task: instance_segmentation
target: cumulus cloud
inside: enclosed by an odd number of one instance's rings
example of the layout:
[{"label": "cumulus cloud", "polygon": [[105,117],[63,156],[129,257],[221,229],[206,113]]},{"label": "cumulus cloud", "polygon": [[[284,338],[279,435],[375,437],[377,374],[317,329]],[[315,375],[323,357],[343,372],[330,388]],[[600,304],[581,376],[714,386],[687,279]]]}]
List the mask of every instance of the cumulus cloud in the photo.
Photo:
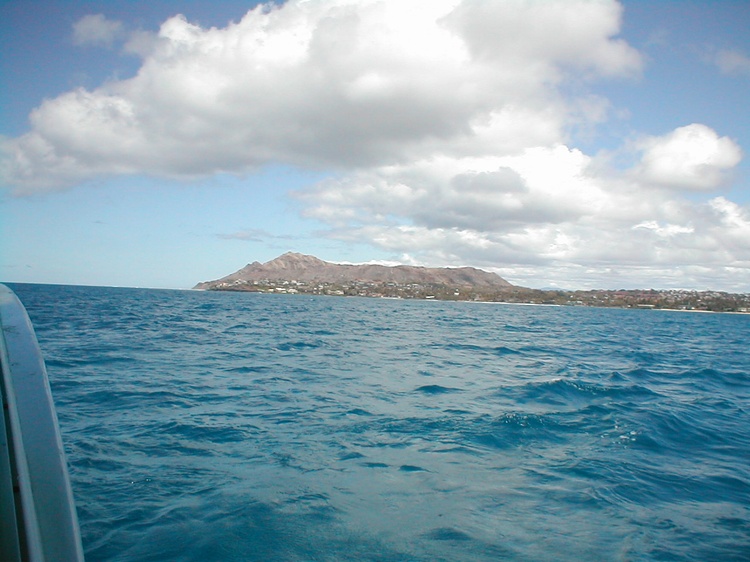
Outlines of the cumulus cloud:
[{"label": "cumulus cloud", "polygon": [[[203,29],[179,15],[164,22],[155,40],[137,40],[132,47],[145,57],[136,77],[108,83],[93,91],[79,90],[46,101],[31,114],[32,130],[24,136],[3,142],[3,180],[23,191],[58,188],[100,174],[144,173],[188,177],[224,172],[242,173],[276,160],[296,165],[344,169],[407,161],[437,152],[468,153],[509,152],[559,142],[568,117],[567,106],[556,88],[567,72],[628,76],[641,68],[638,53],[616,38],[621,9],[615,2],[529,2],[518,0],[496,3],[402,0],[341,0],[329,2],[290,1],[280,6],[260,5],[224,29]],[[105,18],[91,15],[80,22],[81,38],[111,37],[115,30]],[[509,32],[491,34],[488,22]]]},{"label": "cumulus cloud", "polygon": [[307,215],[330,222],[381,222],[384,217],[403,217],[420,226],[431,228],[470,228],[483,231],[510,231],[537,223],[557,223],[601,211],[602,193],[599,187],[580,175],[590,160],[584,154],[561,145],[556,147],[527,149],[520,154],[495,157],[434,157],[406,164],[374,168],[341,178],[323,181],[312,190],[297,195],[309,204]]},{"label": "cumulus cloud", "polygon": [[499,7],[491,2],[465,2],[458,6],[446,21],[446,25],[458,29],[475,57],[501,63],[507,71],[520,64],[533,74],[537,72],[546,77],[559,76],[559,67],[572,67],[578,70],[615,75],[638,70],[640,66],[639,55],[623,41],[613,37],[618,34],[622,7],[614,2],[526,2],[510,1]]},{"label": "cumulus cloud", "polygon": [[727,172],[740,162],[742,155],[740,147],[732,140],[727,137],[719,137],[716,132],[704,125],[692,124],[687,126],[678,128],[664,136],[644,139],[640,144],[643,154],[638,172],[643,180],[662,186],[693,190],[713,190],[720,185]]},{"label": "cumulus cloud", "polygon": [[[374,168],[341,178],[326,180],[295,195],[307,203],[306,215],[332,225],[330,236],[345,241],[374,244],[396,255],[414,256],[417,248],[424,263],[482,265],[522,284],[539,286],[563,279],[585,287],[585,272],[600,279],[602,271],[620,272],[623,285],[651,283],[658,277],[660,286],[707,286],[708,269],[695,270],[696,265],[717,270],[732,266],[737,272],[750,266],[750,247],[740,241],[750,234],[750,212],[721,196],[698,203],[672,189],[656,189],[640,177],[644,173],[640,166],[630,174],[617,175],[592,165],[593,159],[578,150],[560,146],[527,148],[523,153],[493,157],[436,157],[403,165]],[[669,179],[694,180],[685,189],[718,185],[713,172],[700,169],[701,163],[689,160],[686,171],[663,164]],[[679,129],[648,144],[650,163],[656,162],[657,148],[667,146],[668,163],[684,132]],[[714,142],[720,140],[709,128],[700,126],[696,129]],[[708,158],[713,164],[727,160]]]},{"label": "cumulus cloud", "polygon": [[104,15],[100,14],[84,16],[73,25],[73,40],[76,45],[92,45],[97,46],[112,47],[114,43],[124,37],[124,28],[121,22],[107,19]]}]

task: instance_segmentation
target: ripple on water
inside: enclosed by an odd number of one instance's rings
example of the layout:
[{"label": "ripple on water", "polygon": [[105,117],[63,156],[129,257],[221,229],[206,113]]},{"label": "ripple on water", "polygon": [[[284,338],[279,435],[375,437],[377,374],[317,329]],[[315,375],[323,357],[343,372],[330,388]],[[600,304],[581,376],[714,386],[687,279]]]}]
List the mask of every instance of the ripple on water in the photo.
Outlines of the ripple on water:
[{"label": "ripple on water", "polygon": [[47,364],[71,472],[88,561],[371,560],[742,560],[750,550],[750,348],[750,318],[724,315],[677,315],[658,312],[223,293],[18,285],[18,293],[32,317]]}]

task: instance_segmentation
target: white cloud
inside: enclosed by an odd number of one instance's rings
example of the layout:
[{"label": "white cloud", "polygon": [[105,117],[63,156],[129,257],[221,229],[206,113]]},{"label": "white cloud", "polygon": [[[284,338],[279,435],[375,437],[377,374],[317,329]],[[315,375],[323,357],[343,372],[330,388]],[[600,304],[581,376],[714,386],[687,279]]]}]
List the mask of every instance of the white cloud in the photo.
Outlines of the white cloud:
[{"label": "white cloud", "polygon": [[381,222],[383,218],[400,216],[426,228],[468,228],[491,231],[510,231],[531,223],[556,223],[601,211],[603,200],[601,190],[581,175],[590,160],[580,152],[560,145],[552,148],[537,147],[512,155],[457,158],[451,157],[434,157],[401,165],[385,166],[322,182],[314,190],[298,195],[310,204],[307,212],[309,216],[333,222],[348,222],[354,219],[364,223]]},{"label": "white cloud", "polygon": [[[644,285],[687,287],[705,286],[706,269],[698,277],[696,267],[741,271],[750,267],[750,211],[722,197],[699,203],[680,196],[677,190],[654,189],[634,174],[620,177],[592,166],[592,159],[579,151],[562,146],[534,147],[514,155],[468,158],[438,157],[403,165],[374,168],[338,179],[327,180],[296,195],[308,204],[307,215],[332,225],[331,237],[342,240],[371,243],[395,255],[407,254],[421,258],[425,264],[464,264],[488,267],[518,283],[541,286],[568,281],[570,286],[582,286],[584,271],[589,271],[589,280],[608,270],[620,272],[623,286]],[[668,147],[683,136],[680,128],[649,147]],[[688,166],[688,177],[705,177],[692,169],[694,163]],[[687,173],[670,170],[670,179]]]},{"label": "white cloud", "polygon": [[661,237],[670,237],[682,234],[691,234],[696,230],[691,226],[683,226],[671,224],[667,224],[663,225],[653,220],[648,220],[634,226],[633,229],[643,229],[651,231]]},{"label": "white cloud", "polygon": [[750,76],[750,57],[738,51],[732,50],[719,50],[711,57],[711,61],[718,66],[719,70],[724,74],[731,76]]},{"label": "white cloud", "polygon": [[719,137],[715,131],[701,124],[693,124],[676,129],[663,137],[652,137],[641,141],[640,147],[644,152],[637,172],[644,181],[662,186],[693,190],[712,190],[717,188],[723,181],[727,172],[740,162],[742,155],[740,147],[732,140],[727,137]]},{"label": "white cloud", "polygon": [[[598,75],[629,75],[641,68],[638,53],[614,37],[619,26],[620,8],[614,1],[585,1],[476,3],[455,1],[388,0],[309,2],[299,0],[277,6],[260,6],[224,29],[203,29],[178,16],[163,23],[157,37],[133,37],[127,48],[145,57],[136,77],[110,82],[95,90],[71,92],[42,103],[31,115],[32,129],[26,136],[4,141],[3,180],[21,191],[53,189],[100,174],[141,173],[170,176],[199,176],[222,172],[242,173],[275,160],[301,166],[348,168],[403,162],[437,153],[480,154],[518,152],[529,146],[556,144],[563,137],[569,107],[556,88],[568,71]],[[81,36],[90,42],[112,36],[117,29],[107,19],[93,16],[80,22]],[[513,31],[507,35],[488,33],[488,21]]]},{"label": "white cloud", "polygon": [[580,71],[591,71],[598,74],[613,75],[640,70],[640,56],[623,41],[615,38],[619,30],[622,7],[614,2],[529,2],[522,0],[510,0],[501,3],[485,2],[462,2],[445,22],[447,26],[459,29],[475,57],[501,63],[507,70],[515,65],[524,66],[531,75],[538,72],[548,78],[558,74],[560,66],[572,67]]},{"label": "white cloud", "polygon": [[258,242],[262,242],[272,240],[292,240],[294,237],[287,235],[277,235],[262,229],[252,228],[227,234],[217,234],[219,238],[231,240],[238,240]]},{"label": "white cloud", "polygon": [[115,41],[122,39],[124,35],[124,29],[121,22],[107,19],[103,14],[96,14],[94,15],[86,15],[73,24],[73,40],[76,45],[92,45],[97,46],[112,47]]}]

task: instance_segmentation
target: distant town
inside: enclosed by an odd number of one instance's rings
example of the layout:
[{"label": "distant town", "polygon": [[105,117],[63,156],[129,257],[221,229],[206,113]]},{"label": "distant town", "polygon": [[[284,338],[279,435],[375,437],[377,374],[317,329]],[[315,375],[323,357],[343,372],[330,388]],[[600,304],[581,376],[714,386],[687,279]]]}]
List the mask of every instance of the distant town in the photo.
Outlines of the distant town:
[{"label": "distant town", "polygon": [[340,283],[290,280],[236,280],[213,284],[208,290],[253,292],[283,294],[299,294],[408,299],[536,304],[575,306],[681,310],[692,311],[750,313],[750,294],[736,294],[714,291],[668,290],[593,290],[581,291],[541,290],[513,287],[499,289],[474,288],[436,284],[356,281],[349,281]]},{"label": "distant town", "polygon": [[254,262],[231,274],[217,280],[198,283],[194,288],[215,291],[237,291],[282,294],[298,294],[406,299],[413,299],[600,307],[605,307],[748,313],[750,309],[750,294],[735,294],[713,291],[665,290],[597,290],[575,291],[531,289],[514,285],[495,274],[471,267],[449,268],[433,268],[410,266],[355,265],[328,263],[313,256],[292,252],[288,252],[266,263]]}]

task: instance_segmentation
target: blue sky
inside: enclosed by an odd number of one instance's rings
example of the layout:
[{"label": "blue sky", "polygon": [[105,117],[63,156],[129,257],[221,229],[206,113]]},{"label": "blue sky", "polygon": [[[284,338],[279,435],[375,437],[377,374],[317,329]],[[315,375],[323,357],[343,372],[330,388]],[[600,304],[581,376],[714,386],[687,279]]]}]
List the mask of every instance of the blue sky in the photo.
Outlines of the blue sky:
[{"label": "blue sky", "polygon": [[689,288],[750,292],[750,109],[750,40],[747,35],[749,2],[544,1],[464,2],[457,0],[311,0],[272,7],[250,2],[176,2],[4,0],[0,10],[0,281],[187,288],[293,249],[330,261],[482,267],[523,286],[575,288]]}]

